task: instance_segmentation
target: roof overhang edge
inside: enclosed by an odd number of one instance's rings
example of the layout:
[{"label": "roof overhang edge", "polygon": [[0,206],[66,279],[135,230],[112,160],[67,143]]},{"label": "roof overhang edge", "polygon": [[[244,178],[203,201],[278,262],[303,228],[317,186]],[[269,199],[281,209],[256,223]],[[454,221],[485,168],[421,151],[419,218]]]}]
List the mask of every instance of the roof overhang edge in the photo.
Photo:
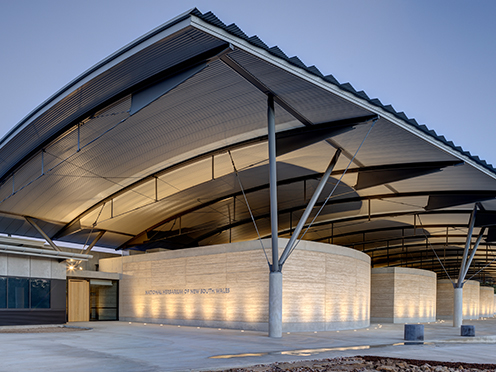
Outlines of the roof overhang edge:
[{"label": "roof overhang edge", "polygon": [[63,87],[43,102],[32,111],[14,127],[3,136],[0,140],[0,149],[20,132],[40,116],[64,98],[97,76],[110,69],[119,63],[158,41],[167,37],[190,26],[190,19],[188,11],[151,31],[123,47],[81,74]]},{"label": "roof overhang edge", "polygon": [[492,178],[496,180],[496,173],[492,172],[487,168],[482,166],[469,157],[444,143],[438,139],[426,133],[420,129],[382,108],[376,106],[366,100],[346,91],[316,75],[311,73],[300,67],[294,65],[278,57],[264,49],[256,46],[224,30],[209,23],[194,15],[191,15],[191,26],[229,43],[234,47],[245,51],[292,74],[305,80],[346,100],[383,118],[422,139],[443,151],[462,160]]}]

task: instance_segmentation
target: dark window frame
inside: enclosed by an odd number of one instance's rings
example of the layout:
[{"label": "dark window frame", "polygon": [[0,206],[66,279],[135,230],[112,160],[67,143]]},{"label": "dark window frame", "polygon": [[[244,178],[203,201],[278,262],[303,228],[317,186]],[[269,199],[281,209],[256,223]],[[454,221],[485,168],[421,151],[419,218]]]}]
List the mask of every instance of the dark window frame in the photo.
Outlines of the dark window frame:
[{"label": "dark window frame", "polygon": [[0,309],[7,309],[8,299],[7,295],[8,291],[7,292],[8,282],[8,278],[6,277],[0,277]]},{"label": "dark window frame", "polygon": [[[17,310],[21,311],[41,309],[42,310],[48,310],[52,309],[51,299],[52,283],[52,279],[45,278],[10,276],[0,276],[0,311],[8,311]],[[9,297],[9,293],[12,289],[10,282],[20,281],[24,281],[25,279],[27,286],[27,294],[23,295],[24,304],[28,303],[27,306],[21,307],[16,307],[18,306],[10,301],[16,301]],[[48,291],[43,292],[42,290],[37,299],[33,297],[33,288],[33,284],[48,287]],[[4,293],[1,292],[4,288]],[[3,302],[1,301],[3,296]]]},{"label": "dark window frame", "polygon": [[30,278],[24,277],[8,277],[7,284],[7,309],[30,309]]},{"label": "dark window frame", "polygon": [[[51,309],[51,280],[49,279],[30,278],[29,283],[30,309]],[[35,288],[41,290],[34,291]]]}]

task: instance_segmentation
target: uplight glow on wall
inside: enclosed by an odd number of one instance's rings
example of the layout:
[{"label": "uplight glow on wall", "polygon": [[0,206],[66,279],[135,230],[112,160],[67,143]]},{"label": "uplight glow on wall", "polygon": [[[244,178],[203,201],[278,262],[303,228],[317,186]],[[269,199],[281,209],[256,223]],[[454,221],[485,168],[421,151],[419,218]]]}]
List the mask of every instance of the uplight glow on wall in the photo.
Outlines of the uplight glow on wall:
[{"label": "uplight glow on wall", "polygon": [[[127,256],[118,259],[123,260],[122,269],[123,278],[120,284],[120,319],[129,321],[216,327],[261,330],[266,330],[268,319],[268,268],[257,242],[244,242],[221,246],[205,247],[197,250],[198,255],[174,251],[174,264],[169,263],[171,252],[165,252]],[[298,251],[287,261],[283,275],[283,325],[284,331],[303,330],[308,326],[310,330],[351,329],[366,327],[370,324],[369,314],[370,282],[370,258],[364,254],[347,248],[312,242],[305,242],[300,244],[305,248]],[[320,266],[309,276],[305,274],[312,269],[304,265],[316,265]],[[246,250],[246,244],[253,244],[253,249]],[[240,253],[237,249],[240,245],[245,247]]]}]

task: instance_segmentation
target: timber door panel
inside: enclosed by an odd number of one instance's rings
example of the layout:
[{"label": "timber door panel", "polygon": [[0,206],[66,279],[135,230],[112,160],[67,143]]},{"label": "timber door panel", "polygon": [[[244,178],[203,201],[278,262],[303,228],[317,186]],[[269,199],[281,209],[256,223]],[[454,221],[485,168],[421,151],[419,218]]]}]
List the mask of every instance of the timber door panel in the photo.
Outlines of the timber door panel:
[{"label": "timber door panel", "polygon": [[73,279],[69,279],[68,284],[68,322],[79,321],[89,321],[89,282],[86,280]]}]

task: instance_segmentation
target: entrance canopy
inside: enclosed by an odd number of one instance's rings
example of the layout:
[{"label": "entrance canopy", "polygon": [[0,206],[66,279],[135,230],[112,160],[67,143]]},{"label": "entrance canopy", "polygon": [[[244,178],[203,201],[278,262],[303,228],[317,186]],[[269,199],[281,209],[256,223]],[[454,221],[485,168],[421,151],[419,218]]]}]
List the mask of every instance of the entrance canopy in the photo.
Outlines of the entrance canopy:
[{"label": "entrance canopy", "polygon": [[[250,209],[262,238],[270,236],[267,131],[267,98],[274,98],[277,138],[279,237],[290,236],[337,148],[343,151],[309,219],[313,219],[339,179],[343,178],[303,238],[347,246],[369,253],[374,266],[395,265],[431,268],[442,276],[458,271],[474,203],[480,203],[475,225],[474,240],[481,227],[496,224],[492,210],[496,210],[496,173],[493,167],[387,105],[337,81],[275,47],[269,48],[257,36],[248,37],[234,24],[226,26],[211,13],[203,14],[195,9],[181,15],[136,40],[82,74],[33,111],[0,141],[0,232],[41,238],[40,229],[52,239],[83,244],[96,241],[106,248],[147,250],[154,248],[178,249],[257,239]],[[493,231],[490,227],[473,261],[476,271],[492,260]],[[448,270],[443,271],[436,254]],[[485,270],[491,280],[492,267]]]}]

